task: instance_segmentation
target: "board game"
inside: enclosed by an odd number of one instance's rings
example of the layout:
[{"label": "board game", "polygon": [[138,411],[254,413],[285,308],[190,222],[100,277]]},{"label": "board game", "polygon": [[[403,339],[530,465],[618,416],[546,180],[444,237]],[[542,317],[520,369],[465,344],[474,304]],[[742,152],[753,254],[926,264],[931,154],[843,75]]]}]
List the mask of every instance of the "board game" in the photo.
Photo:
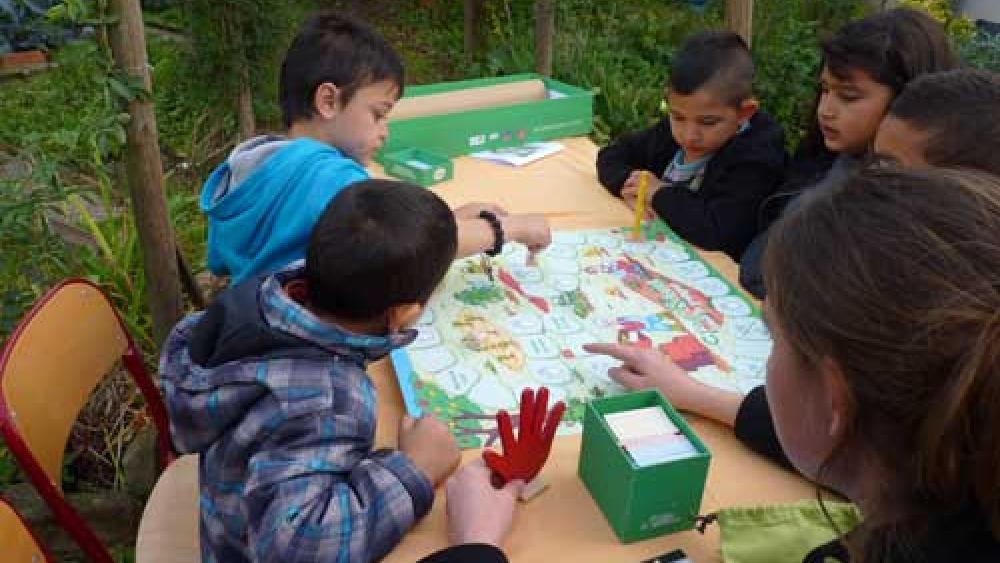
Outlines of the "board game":
[{"label": "board game", "polygon": [[590,342],[616,342],[658,349],[700,381],[721,388],[744,392],[762,383],[772,341],[757,308],[666,227],[659,223],[647,226],[646,240],[634,241],[626,228],[555,232],[551,246],[532,257],[524,246],[509,243],[492,262],[493,282],[489,279],[479,256],[455,261],[416,325],[418,336],[412,344],[393,353],[392,359],[407,409],[412,416],[430,412],[448,423],[462,448],[473,448],[491,444],[496,439],[495,414],[500,408],[515,412],[522,388],[544,385],[550,389],[551,401],[562,400],[568,405],[559,433],[580,432],[585,401],[624,391],[606,373],[619,362],[606,356],[588,354],[582,347]]}]

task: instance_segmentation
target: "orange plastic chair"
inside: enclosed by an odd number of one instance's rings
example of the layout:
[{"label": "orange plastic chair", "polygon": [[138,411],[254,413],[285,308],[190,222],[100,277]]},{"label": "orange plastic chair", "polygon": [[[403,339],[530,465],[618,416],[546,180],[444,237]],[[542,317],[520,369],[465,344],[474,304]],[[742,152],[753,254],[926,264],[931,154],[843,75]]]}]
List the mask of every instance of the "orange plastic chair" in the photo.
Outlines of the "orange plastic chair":
[{"label": "orange plastic chair", "polygon": [[27,523],[15,509],[5,500],[0,497],[0,546],[3,546],[4,556],[4,561],[10,563],[30,563],[53,562],[54,560]]},{"label": "orange plastic chair", "polygon": [[149,412],[158,432],[158,451],[162,471],[173,459],[167,415],[160,393],[146,370],[139,352],[107,296],[93,283],[80,279],[68,279],[46,293],[21,320],[0,355],[0,433],[24,472],[52,511],[57,523],[67,531],[88,558],[95,562],[109,563],[114,560],[93,530],[63,496],[61,477],[66,444],[75,421],[95,387],[121,361],[143,394]]}]

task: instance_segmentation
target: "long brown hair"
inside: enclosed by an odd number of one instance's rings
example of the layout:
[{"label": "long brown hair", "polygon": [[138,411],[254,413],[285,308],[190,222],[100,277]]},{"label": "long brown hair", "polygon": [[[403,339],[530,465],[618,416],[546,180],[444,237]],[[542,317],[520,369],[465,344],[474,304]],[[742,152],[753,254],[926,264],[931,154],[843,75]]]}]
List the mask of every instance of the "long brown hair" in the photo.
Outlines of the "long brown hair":
[{"label": "long brown hair", "polygon": [[831,455],[839,459],[860,451],[871,452],[892,480],[885,495],[894,505],[866,513],[866,523],[848,544],[859,561],[887,560],[912,548],[928,528],[931,516],[971,512],[980,516],[995,538],[1000,538],[1000,178],[973,171],[867,169],[805,194],[772,230],[763,264],[769,305],[793,348],[808,367],[831,359],[843,372],[849,396],[846,433]]}]

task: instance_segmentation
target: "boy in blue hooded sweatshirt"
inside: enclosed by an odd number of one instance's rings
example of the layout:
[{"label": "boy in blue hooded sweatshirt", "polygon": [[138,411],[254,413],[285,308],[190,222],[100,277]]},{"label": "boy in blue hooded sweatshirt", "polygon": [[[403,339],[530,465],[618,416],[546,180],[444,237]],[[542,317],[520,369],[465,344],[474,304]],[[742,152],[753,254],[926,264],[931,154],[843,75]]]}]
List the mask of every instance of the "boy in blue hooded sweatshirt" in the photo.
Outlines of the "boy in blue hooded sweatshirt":
[{"label": "boy in blue hooded sweatshirt", "polygon": [[182,453],[199,452],[202,561],[209,562],[369,561],[383,557],[431,506],[435,488],[459,462],[459,451],[445,424],[431,417],[402,420],[397,450],[373,450],[376,419],[376,393],[365,366],[413,340],[417,331],[409,329],[455,256],[456,225],[449,207],[432,192],[413,185],[387,180],[366,180],[345,188],[323,213],[310,240],[306,258],[274,274],[256,276],[228,289],[205,311],[189,315],[176,326],[166,342],[160,366],[174,443]]},{"label": "boy in blue hooded sweatshirt", "polygon": [[[233,284],[259,273],[270,273],[303,256],[309,235],[326,205],[346,186],[370,176],[364,167],[388,137],[388,116],[403,90],[403,65],[397,53],[384,40],[364,25],[337,14],[321,13],[307,19],[288,50],[281,68],[280,95],[287,136],[262,135],[244,142],[211,175],[203,187],[200,204],[209,221],[207,267],[216,274],[231,275]],[[494,205],[470,204],[456,210],[459,257],[498,247],[496,233],[536,249],[547,246],[551,235],[543,215],[508,215]]]}]

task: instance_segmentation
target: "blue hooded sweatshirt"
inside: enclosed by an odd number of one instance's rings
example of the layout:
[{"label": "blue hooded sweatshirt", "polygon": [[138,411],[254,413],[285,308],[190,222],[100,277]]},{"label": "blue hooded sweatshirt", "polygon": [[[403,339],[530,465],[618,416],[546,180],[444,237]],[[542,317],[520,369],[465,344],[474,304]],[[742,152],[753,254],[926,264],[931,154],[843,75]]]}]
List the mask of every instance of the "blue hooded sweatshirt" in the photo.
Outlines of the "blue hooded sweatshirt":
[{"label": "blue hooded sweatshirt", "polygon": [[290,263],[304,257],[309,236],[328,203],[346,186],[369,177],[368,172],[357,162],[330,145],[308,138],[289,139],[272,136],[261,136],[247,141],[235,148],[227,160],[214,170],[202,189],[200,207],[208,217],[208,267],[214,274],[230,274],[233,285],[255,275],[275,272]]}]

